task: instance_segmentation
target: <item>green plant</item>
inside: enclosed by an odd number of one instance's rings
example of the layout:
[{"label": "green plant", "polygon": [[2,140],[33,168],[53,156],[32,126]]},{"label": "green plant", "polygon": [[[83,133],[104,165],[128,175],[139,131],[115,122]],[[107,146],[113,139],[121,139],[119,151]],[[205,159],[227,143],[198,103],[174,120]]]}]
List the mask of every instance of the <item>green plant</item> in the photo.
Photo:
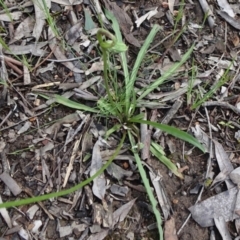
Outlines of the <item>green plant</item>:
[{"label": "green plant", "polygon": [[20,155],[18,154],[31,150],[29,151],[33,151],[35,149],[34,145],[32,145],[26,148],[20,149],[13,152],[8,153],[8,155]]},{"label": "green plant", "polygon": [[194,82],[196,79],[197,72],[197,68],[194,64],[194,60],[193,59],[192,66],[191,77],[188,85],[187,98],[187,106],[190,106],[192,101],[192,94]]},{"label": "green plant", "polygon": [[[217,82],[216,84],[212,86],[210,90],[205,94],[204,95],[203,97],[199,97],[194,103],[191,108],[192,110],[195,109],[200,106],[211,97],[212,97],[215,92],[228,81],[229,81],[230,77],[228,74],[229,71],[233,63],[233,60],[232,62],[228,67],[222,76]],[[201,95],[202,94],[198,95],[201,96]]]},{"label": "green plant", "polygon": [[182,0],[180,4],[180,5],[177,16],[176,16],[174,20],[175,20],[174,27],[174,33],[176,29],[179,22],[182,18],[183,17],[184,5],[185,4],[184,0]]},{"label": "green plant", "polygon": [[172,163],[170,159],[168,159],[165,155],[165,153],[162,147],[158,144],[152,141],[150,149],[154,156],[158,158],[165,166],[177,176],[182,179],[183,179],[183,175],[179,172],[175,164]]},{"label": "green plant", "polygon": [[[96,108],[91,108],[58,95],[54,95],[55,102],[72,108],[99,114],[99,116],[103,116],[109,118],[113,117],[119,122],[108,130],[106,137],[116,131],[122,131],[122,138],[116,151],[106,164],[92,177],[77,185],[72,188],[58,192],[32,198],[0,204],[0,207],[8,207],[17,206],[43,200],[68,194],[84,186],[90,182],[107,168],[119,152],[126,138],[130,141],[132,151],[142,180],[145,187],[156,218],[160,239],[163,240],[162,222],[160,213],[157,207],[157,202],[152,191],[147,175],[142,163],[139,153],[141,144],[139,140],[140,136],[138,124],[146,124],[158,128],[178,138],[190,143],[204,151],[200,143],[190,135],[176,128],[166,125],[144,120],[142,115],[138,113],[137,104],[152,91],[167,80],[188,58],[193,50],[193,46],[187,51],[180,62],[175,64],[168,72],[156,80],[145,89],[141,89],[140,93],[135,93],[134,88],[134,84],[136,80],[138,71],[141,65],[143,59],[153,39],[160,28],[158,25],[154,25],[138,54],[137,58],[133,67],[133,71],[129,72],[125,51],[127,50],[127,46],[123,43],[121,33],[117,21],[110,12],[106,12],[106,16],[112,21],[112,26],[114,31],[114,35],[104,29],[100,29],[97,34],[97,37],[100,47],[104,64],[104,83],[106,90],[106,95],[99,100]],[[111,76],[110,58],[116,54],[119,56],[124,74],[124,86],[120,90],[118,79]],[[169,163],[170,160],[165,157],[159,145],[152,143],[151,152],[169,167],[175,174],[179,176],[176,167]],[[50,98],[45,96],[45,98]]]},{"label": "green plant", "polygon": [[229,122],[220,121],[219,124],[223,126],[228,127],[232,129],[236,128],[232,125],[231,126],[231,122],[227,121]]}]

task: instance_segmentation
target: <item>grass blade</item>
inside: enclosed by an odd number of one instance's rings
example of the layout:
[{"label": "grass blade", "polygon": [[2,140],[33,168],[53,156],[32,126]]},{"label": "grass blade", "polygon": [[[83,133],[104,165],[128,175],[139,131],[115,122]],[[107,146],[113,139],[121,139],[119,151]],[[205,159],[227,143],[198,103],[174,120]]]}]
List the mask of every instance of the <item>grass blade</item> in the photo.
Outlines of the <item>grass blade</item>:
[{"label": "grass blade", "polygon": [[138,54],[137,58],[133,67],[133,70],[130,77],[129,82],[126,82],[126,103],[127,109],[126,107],[126,112],[128,112],[131,101],[130,102],[133,91],[134,85],[138,71],[144,57],[145,56],[148,49],[156,34],[160,29],[160,26],[158,25],[154,25],[151,31],[145,41]]},{"label": "grass blade", "polygon": [[203,147],[198,141],[198,140],[189,134],[185,132],[180,130],[177,128],[167,125],[154,122],[132,118],[132,119],[128,120],[131,122],[147,124],[152,126],[156,128],[158,128],[167,133],[175,137],[183,140],[193,145],[198,148],[202,151],[205,152],[204,148]]},{"label": "grass blade", "polygon": [[152,191],[145,171],[141,162],[141,160],[137,152],[136,148],[134,148],[136,144],[134,139],[130,131],[128,131],[128,134],[129,138],[132,148],[133,153],[137,164],[137,166],[146,190],[153,209],[153,211],[157,221],[157,225],[159,233],[160,238],[158,239],[163,240],[163,236],[162,223],[161,216],[159,211],[157,208],[157,202]]},{"label": "grass blade", "polygon": [[173,65],[171,69],[162,76],[155,81],[141,94],[137,100],[141,100],[143,98],[160,85],[166,80],[174,74],[177,70],[180,67],[184,64],[191,54],[193,50],[194,46],[194,44],[183,56],[180,62],[177,63]]},{"label": "grass blade", "polygon": [[118,107],[119,107],[117,102],[116,105],[112,105],[114,104],[108,102],[104,99],[103,98],[98,100],[98,107],[100,111],[103,115],[107,115],[107,116],[111,115],[114,116],[118,116],[119,114]]},{"label": "grass blade", "polygon": [[[70,108],[79,110],[86,111],[94,113],[98,113],[99,111],[99,110],[92,108],[82,104],[76,102],[62,96],[55,94],[54,97],[55,101],[58,103]],[[45,96],[44,96],[45,98],[47,97]],[[47,98],[49,98],[48,96]]]},{"label": "grass blade", "polygon": [[174,163],[172,163],[170,159],[166,157],[163,151],[161,146],[154,142],[152,142],[150,148],[150,150],[154,156],[160,160],[168,169],[178,177],[182,179],[183,179],[183,175],[179,172],[178,173],[178,169]]},{"label": "grass blade", "polygon": [[119,131],[122,126],[121,124],[115,124],[114,126],[107,131],[105,135],[105,139],[106,139],[112,134],[117,131]]},{"label": "grass blade", "polygon": [[[108,19],[112,21],[112,27],[114,31],[118,42],[122,42],[122,35],[120,30],[119,25],[114,15],[110,11],[106,10],[105,9],[106,16]],[[124,74],[125,82],[125,86],[127,86],[129,82],[129,73],[127,64],[127,60],[126,53],[124,52],[122,52],[118,55],[120,55],[121,62]]]},{"label": "grass blade", "polygon": [[233,64],[233,61],[228,67],[221,78],[220,79],[215,85],[213,85],[211,89],[202,97],[196,102],[195,102],[191,108],[193,110],[200,106],[212,96],[218,89],[228,81],[231,79],[229,75],[228,74],[228,73],[230,69]]}]

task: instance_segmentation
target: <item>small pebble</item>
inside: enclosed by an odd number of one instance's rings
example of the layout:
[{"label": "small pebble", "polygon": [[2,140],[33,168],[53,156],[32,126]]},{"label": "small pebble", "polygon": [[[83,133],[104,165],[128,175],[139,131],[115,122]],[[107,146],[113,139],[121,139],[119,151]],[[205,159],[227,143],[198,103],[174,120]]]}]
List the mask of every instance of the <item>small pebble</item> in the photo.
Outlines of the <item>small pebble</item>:
[{"label": "small pebble", "polygon": [[184,197],[185,195],[186,197],[187,193],[186,191],[182,191],[181,193]]}]

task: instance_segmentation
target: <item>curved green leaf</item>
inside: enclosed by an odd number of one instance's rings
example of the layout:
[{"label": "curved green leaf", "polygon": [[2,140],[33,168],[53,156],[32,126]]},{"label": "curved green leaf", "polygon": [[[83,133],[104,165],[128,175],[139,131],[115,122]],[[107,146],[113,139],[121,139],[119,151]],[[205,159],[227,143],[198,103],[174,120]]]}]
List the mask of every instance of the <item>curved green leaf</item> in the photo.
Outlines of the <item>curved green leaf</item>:
[{"label": "curved green leaf", "polygon": [[144,43],[139,52],[136,60],[133,67],[133,72],[132,70],[131,74],[128,84],[126,81],[126,107],[126,112],[129,112],[129,110],[131,102],[131,97],[133,93],[134,89],[134,86],[139,68],[140,68],[142,61],[145,56],[148,49],[155,36],[157,33],[161,28],[159,25],[155,24],[152,28],[149,34],[145,40]]},{"label": "curved green leaf", "polygon": [[129,139],[131,143],[132,149],[137,165],[140,175],[145,187],[148,196],[151,203],[152,208],[157,221],[157,225],[159,233],[159,236],[160,240],[163,240],[163,236],[162,223],[161,215],[157,207],[158,202],[156,200],[153,193],[147,176],[143,166],[140,158],[136,150],[135,146],[136,144],[134,139],[130,131],[128,131],[128,133]]},{"label": "curved green leaf", "polygon": [[131,122],[140,123],[141,123],[150,125],[156,128],[160,129],[165,132],[175,137],[183,140],[197,147],[204,152],[205,152],[204,148],[198,141],[198,140],[189,134],[183,131],[178,129],[178,128],[167,125],[154,122],[143,120],[133,118],[128,120]]},{"label": "curved green leaf", "polygon": [[170,159],[165,156],[165,154],[162,154],[163,151],[161,146],[156,143],[152,142],[150,148],[150,150],[154,156],[158,159],[173,173],[178,177],[182,179],[183,179],[183,175],[178,171],[178,169],[174,163],[172,163]]},{"label": "curved green leaf", "polygon": [[180,62],[176,63],[162,76],[156,80],[149,86],[148,86],[146,90],[142,93],[141,94],[137,100],[140,100],[146,96],[152,91],[158,87],[160,85],[166,80],[170,77],[176,72],[178,68],[182,66],[187,60],[191,54],[193,50],[194,46],[194,44],[183,56]]},{"label": "curved green leaf", "polygon": [[55,93],[54,98],[56,102],[65,106],[68,107],[75,109],[82,110],[82,111],[86,111],[94,113],[98,113],[99,111],[99,110],[92,108],[82,104],[76,102],[62,96],[56,94]]}]

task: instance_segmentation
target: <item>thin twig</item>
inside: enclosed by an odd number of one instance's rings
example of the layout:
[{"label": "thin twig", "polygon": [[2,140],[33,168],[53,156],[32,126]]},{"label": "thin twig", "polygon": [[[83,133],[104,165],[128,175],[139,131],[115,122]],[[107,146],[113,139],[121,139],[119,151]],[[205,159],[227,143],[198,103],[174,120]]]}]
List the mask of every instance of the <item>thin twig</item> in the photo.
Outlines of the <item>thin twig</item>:
[{"label": "thin twig", "polygon": [[[144,160],[149,159],[150,153],[151,134],[151,130],[148,129],[148,125],[146,124],[140,124],[140,129],[141,143],[143,143],[143,147],[141,151],[141,159]],[[147,112],[145,108],[141,108],[141,113],[144,114],[143,120],[147,120]]]},{"label": "thin twig", "polygon": [[231,91],[234,87],[236,82],[240,80],[240,76],[239,72],[240,70],[240,66],[239,66],[235,75],[233,78],[233,79],[230,84],[229,83],[228,89],[231,89]]},{"label": "thin twig", "polygon": [[48,54],[46,58],[42,59],[44,60],[42,61],[36,65],[33,69],[33,71],[34,71],[46,61],[47,61],[48,58],[52,55],[56,48],[56,45],[55,48],[53,48],[49,54]]},{"label": "thin twig", "polygon": [[224,107],[222,108],[227,108],[233,111],[237,114],[240,114],[240,109],[239,109],[228,103],[224,102],[212,101],[208,101],[210,102],[206,102],[201,105],[204,107],[215,106]]},{"label": "thin twig", "polygon": [[4,124],[11,115],[16,109],[17,107],[17,105],[14,101],[15,104],[13,108],[14,109],[11,109],[7,115],[5,117],[0,124],[0,127]]},{"label": "thin twig", "polygon": [[20,75],[23,75],[23,71],[16,66],[11,62],[9,61],[5,61],[7,65],[17,73]]},{"label": "thin twig", "polygon": [[43,111],[35,115],[20,121],[17,123],[7,127],[0,129],[0,133],[1,132],[8,129],[16,126],[22,123],[35,117],[39,116],[44,113],[48,111],[49,109],[48,108]]},{"label": "thin twig", "polygon": [[14,64],[19,66],[23,66],[23,63],[11,57],[3,55],[0,55],[0,57],[4,59],[5,61],[10,62]]},{"label": "thin twig", "polygon": [[[72,152],[72,148],[71,146],[61,159],[57,162],[58,166],[55,168],[51,174],[49,179],[47,179],[47,181],[43,188],[41,190],[39,194],[37,195],[39,196],[43,194],[48,185],[51,178],[53,178],[54,174],[58,171],[56,170],[60,170],[61,163],[62,163],[67,155],[70,154],[71,150]],[[57,157],[64,148],[64,145],[56,154],[54,157]]]},{"label": "thin twig", "polygon": [[199,0],[199,2],[201,6],[204,13],[207,17],[210,28],[213,28],[215,24],[214,17],[213,19],[213,14],[210,7],[209,6],[206,0]]},{"label": "thin twig", "polygon": [[[54,218],[50,212],[46,209],[42,202],[39,202],[37,203],[47,215],[51,220],[54,220]],[[22,186],[23,191],[28,195],[31,197],[35,197],[31,190],[31,189],[28,188],[24,186]]]},{"label": "thin twig", "polygon": [[25,105],[27,105],[31,107],[32,107],[30,103],[25,99],[21,92],[17,90],[9,79],[7,79],[8,84],[13,88],[11,89],[14,89],[16,93],[20,96]]},{"label": "thin twig", "polygon": [[78,57],[72,58],[59,60],[57,59],[44,59],[47,61],[59,63],[64,62],[68,62],[77,60],[82,59],[83,59],[83,56]]},{"label": "thin twig", "polygon": [[160,45],[169,38],[175,34],[173,31],[171,34],[167,36],[159,42],[150,48],[147,52],[148,53],[152,51],[154,49]]}]

